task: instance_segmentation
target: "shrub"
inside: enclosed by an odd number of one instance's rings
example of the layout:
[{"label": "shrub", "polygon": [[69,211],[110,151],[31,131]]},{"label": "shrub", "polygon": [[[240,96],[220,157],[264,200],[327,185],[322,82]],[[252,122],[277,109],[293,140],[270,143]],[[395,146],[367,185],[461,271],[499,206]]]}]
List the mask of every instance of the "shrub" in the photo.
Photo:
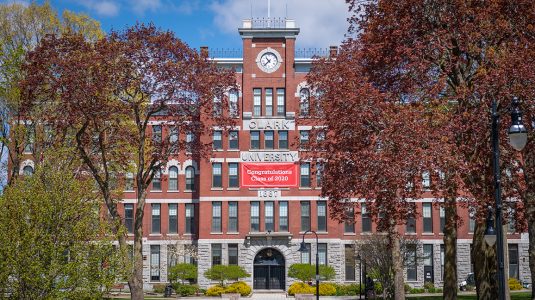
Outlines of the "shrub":
[{"label": "shrub", "polygon": [[404,289],[405,293],[409,293],[412,288],[409,284],[405,283],[404,285]]},{"label": "shrub", "polygon": [[424,285],[424,289],[428,292],[430,293],[434,293],[436,289],[435,288],[433,283],[431,282],[426,282]]},{"label": "shrub", "polygon": [[183,284],[185,280],[186,281],[193,280],[197,278],[197,266],[190,264],[184,263],[180,263],[169,268],[169,273],[168,277],[170,282],[173,283],[177,282],[180,280]]},{"label": "shrub", "polygon": [[296,294],[314,294],[316,289],[303,282],[295,282],[289,287],[288,292],[289,295],[293,296]]},{"label": "shrub", "polygon": [[157,284],[153,284],[153,292],[156,293],[164,293],[165,289],[165,288],[167,284],[159,283]]},{"label": "shrub", "polygon": [[359,295],[360,289],[360,285],[356,284],[349,284],[345,285],[341,284],[337,284],[336,286],[335,284],[336,290],[336,296],[354,296]]},{"label": "shrub", "polygon": [[381,283],[379,282],[375,282],[374,285],[374,289],[377,295],[378,294],[382,294],[383,292],[383,287]]},{"label": "shrub", "polygon": [[[336,288],[334,284],[330,283],[320,283],[319,288],[320,297],[321,296],[331,296],[336,295]],[[314,295],[316,290],[314,287]]]},{"label": "shrub", "polygon": [[413,288],[410,290],[410,294],[418,294],[425,293],[425,289],[423,288]]},{"label": "shrub", "polygon": [[220,282],[219,286],[225,286],[225,281],[232,280],[238,281],[241,278],[248,277],[249,275],[241,266],[233,265],[225,266],[227,265],[214,265],[204,273],[205,277],[211,280],[218,281]]},{"label": "shrub", "polygon": [[177,295],[185,297],[186,296],[192,296],[196,294],[198,290],[198,286],[197,285],[181,284],[180,284],[176,283],[178,284],[173,284],[173,288],[175,291]]},{"label": "shrub", "polygon": [[238,293],[242,296],[247,296],[251,294],[252,290],[250,286],[247,283],[243,282],[239,281],[241,282],[236,282],[230,285],[225,291],[225,293]]},{"label": "shrub", "polygon": [[435,293],[442,293],[443,291],[443,289],[441,288],[435,288]]},{"label": "shrub", "polygon": [[521,284],[517,279],[513,278],[509,278],[508,281],[509,289],[512,290],[521,290],[523,288]]},{"label": "shrub", "polygon": [[219,285],[215,285],[207,289],[205,293],[206,296],[214,296],[218,297],[222,295],[221,294],[225,292],[225,288]]},{"label": "shrub", "polygon": [[[302,281],[303,282],[307,282],[315,280],[315,276],[316,272],[315,269],[315,265],[307,264],[292,264],[289,268],[288,272],[288,276]],[[324,280],[328,281],[335,278],[336,273],[333,267],[325,265],[320,265],[319,269],[320,277]]]}]

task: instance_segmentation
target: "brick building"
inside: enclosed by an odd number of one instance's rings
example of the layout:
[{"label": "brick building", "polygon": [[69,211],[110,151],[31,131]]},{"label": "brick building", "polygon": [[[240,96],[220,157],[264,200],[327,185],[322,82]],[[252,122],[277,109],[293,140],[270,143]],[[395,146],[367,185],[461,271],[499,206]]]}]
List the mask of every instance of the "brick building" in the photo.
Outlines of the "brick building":
[{"label": "brick building", "polygon": [[[237,126],[227,135],[215,129],[212,139],[215,148],[209,160],[193,161],[172,157],[160,176],[155,178],[147,198],[144,224],[144,276],[147,290],[155,283],[167,282],[167,267],[177,262],[190,262],[198,264],[198,283],[202,288],[213,284],[202,275],[213,264],[237,264],[243,266],[251,275],[246,281],[255,289],[286,289],[293,281],[287,275],[288,266],[295,263],[314,261],[315,252],[319,252],[320,263],[333,266],[336,271],[336,282],[359,282],[359,263],[355,260],[354,241],[375,231],[375,226],[367,214],[364,205],[355,205],[356,217],[355,223],[339,223],[328,218],[327,199],[320,198],[321,166],[299,162],[315,119],[309,115],[309,107],[314,104],[305,77],[311,66],[311,53],[295,50],[295,42],[300,30],[293,20],[244,20],[239,32],[243,40],[242,57],[230,57],[229,53],[209,53],[216,63],[224,67],[235,68],[239,89],[229,91],[230,109],[236,118]],[[415,202],[415,208],[422,217],[409,221],[404,234],[418,237],[423,247],[415,249],[424,259],[406,268],[405,279],[412,286],[422,286],[426,280],[440,286],[442,282],[443,258],[443,211],[432,205],[434,198],[430,193]],[[508,237],[510,276],[524,280],[529,279],[527,235],[512,232]],[[469,210],[460,208],[459,212],[465,221],[459,226],[458,255],[459,280],[463,280],[471,270],[470,247],[474,225]],[[119,206],[128,228],[132,229],[135,201],[132,178],[128,176],[124,202]],[[262,174],[263,166],[287,175],[261,188],[253,174]],[[309,229],[317,231],[319,236],[318,248],[312,235],[307,236],[310,253],[297,252],[302,233]],[[165,124],[155,120],[151,125],[153,133],[166,134]],[[335,47],[322,54],[327,55],[337,52]],[[424,174],[423,184],[429,184],[429,176]],[[29,161],[20,169],[30,172],[23,167],[32,165]],[[294,145],[293,140],[299,140],[302,146]]]}]

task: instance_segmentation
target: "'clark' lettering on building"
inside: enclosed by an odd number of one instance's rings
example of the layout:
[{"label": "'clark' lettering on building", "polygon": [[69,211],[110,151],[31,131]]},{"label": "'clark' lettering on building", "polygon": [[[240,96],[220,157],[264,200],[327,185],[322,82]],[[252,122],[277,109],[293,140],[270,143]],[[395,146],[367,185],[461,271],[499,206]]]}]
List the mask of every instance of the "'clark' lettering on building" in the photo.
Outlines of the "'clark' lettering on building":
[{"label": "'clark' lettering on building", "polygon": [[243,151],[240,153],[241,161],[244,162],[298,162],[299,158],[297,151],[281,152],[255,152]]},{"label": "'clark' lettering on building", "polygon": [[295,120],[277,119],[253,119],[251,120],[244,120],[244,129],[247,130],[295,130]]}]

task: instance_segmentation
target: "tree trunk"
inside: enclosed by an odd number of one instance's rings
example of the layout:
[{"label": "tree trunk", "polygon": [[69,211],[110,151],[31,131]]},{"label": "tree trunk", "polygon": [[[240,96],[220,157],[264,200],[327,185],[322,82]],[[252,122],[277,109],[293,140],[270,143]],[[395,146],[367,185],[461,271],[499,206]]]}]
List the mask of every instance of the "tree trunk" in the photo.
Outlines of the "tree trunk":
[{"label": "tree trunk", "polygon": [[444,241],[444,274],[443,299],[448,300],[456,300],[457,298],[458,283],[457,274],[457,263],[456,259],[457,255],[457,224],[456,220],[457,214],[456,202],[455,198],[447,198],[445,205],[445,218]]},{"label": "tree trunk", "polygon": [[476,223],[473,239],[473,247],[471,256],[473,260],[477,295],[477,299],[484,300],[494,300],[498,294],[498,288],[496,279],[497,261],[495,248],[487,246],[485,240],[484,241],[485,224]]},{"label": "tree trunk", "polygon": [[394,278],[394,300],[404,300],[405,298],[403,269],[403,263],[401,255],[401,249],[399,235],[397,230],[397,226],[394,226],[393,230],[389,234],[390,243],[391,247],[393,264]]},{"label": "tree trunk", "polygon": [[532,290],[531,299],[535,300],[535,289],[533,283],[535,279],[535,217],[532,212],[532,214],[528,218],[528,223],[529,245],[529,265],[530,269],[532,286]]},{"label": "tree trunk", "polygon": [[[133,300],[140,300],[144,299],[143,284],[143,269],[142,236],[142,227],[137,225],[138,221],[143,219],[136,218],[135,223],[136,225],[134,231],[134,266],[132,271],[131,276],[128,282],[130,290],[131,298]],[[136,216],[137,218],[137,211]]]}]

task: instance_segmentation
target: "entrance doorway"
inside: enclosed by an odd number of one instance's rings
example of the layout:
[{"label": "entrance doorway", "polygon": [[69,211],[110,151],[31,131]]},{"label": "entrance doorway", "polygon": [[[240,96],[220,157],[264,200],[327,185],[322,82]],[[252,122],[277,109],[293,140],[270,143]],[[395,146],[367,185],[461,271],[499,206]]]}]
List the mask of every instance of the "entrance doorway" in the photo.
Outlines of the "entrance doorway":
[{"label": "entrance doorway", "polygon": [[253,264],[253,289],[278,290],[285,290],[285,262],[284,257],[278,250],[271,248],[267,248],[262,250],[255,256]]}]

